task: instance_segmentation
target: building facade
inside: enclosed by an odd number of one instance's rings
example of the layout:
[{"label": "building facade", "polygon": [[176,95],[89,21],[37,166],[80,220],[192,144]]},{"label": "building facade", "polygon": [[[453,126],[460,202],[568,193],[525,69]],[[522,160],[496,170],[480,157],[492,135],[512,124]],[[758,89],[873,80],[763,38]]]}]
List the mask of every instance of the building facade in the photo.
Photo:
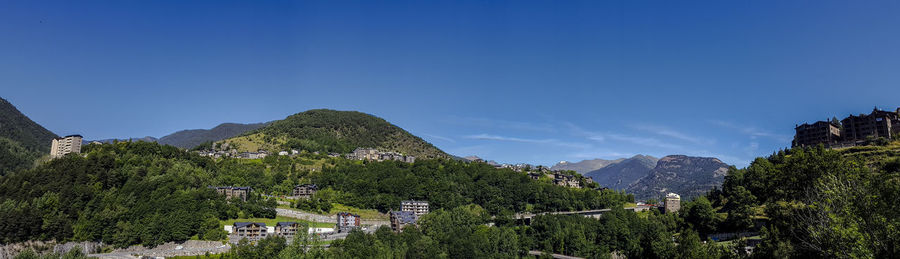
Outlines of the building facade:
[{"label": "building facade", "polygon": [[292,239],[296,236],[297,232],[301,230],[300,224],[296,222],[278,222],[274,229],[274,235],[279,236],[285,237],[287,239]]},{"label": "building facade", "polygon": [[828,147],[841,147],[854,146],[872,139],[883,138],[890,140],[900,134],[900,108],[893,112],[880,110],[876,108],[869,114],[851,115],[842,120],[838,123],[834,121],[819,121],[812,124],[805,123],[796,127],[794,139],[792,142],[792,147],[798,147],[811,146],[822,144]]},{"label": "building facade", "polygon": [[251,191],[251,187],[238,187],[226,186],[224,187],[210,187],[215,189],[218,194],[226,196],[226,200],[235,199],[241,199],[242,201],[246,201]]},{"label": "building facade", "polygon": [[397,232],[401,232],[403,228],[404,228],[410,225],[416,225],[418,217],[414,212],[410,211],[390,211],[390,217],[391,227],[393,231]]},{"label": "building facade", "polygon": [[793,147],[813,146],[822,143],[828,144],[831,143],[835,143],[841,140],[841,134],[840,125],[834,123],[829,121],[819,121],[812,124],[805,123],[796,127],[795,128],[795,136],[792,145]]},{"label": "building facade", "polygon": [[267,236],[267,228],[265,223],[248,222],[235,222],[232,227],[232,234],[233,236],[232,240],[238,240],[246,238],[249,241],[257,241],[263,239]]},{"label": "building facade", "polygon": [[401,211],[406,212],[410,212],[414,213],[417,217],[425,214],[429,213],[429,203],[426,201],[422,201],[408,200],[401,202]]},{"label": "building facade", "polygon": [[70,135],[68,136],[59,138],[55,138],[52,140],[50,154],[51,158],[58,158],[63,156],[69,153],[80,153],[82,142],[82,135]]},{"label": "building facade", "polygon": [[341,212],[337,214],[337,219],[336,228],[339,233],[348,232],[352,230],[360,227],[361,223],[361,219],[359,215],[346,212]]},{"label": "building facade", "polygon": [[664,201],[664,213],[674,213],[680,210],[680,195],[673,193],[668,193]]},{"label": "building facade", "polygon": [[317,185],[313,184],[304,184],[300,185],[296,185],[293,191],[293,196],[300,198],[304,198],[308,199],[309,198],[316,193],[318,189]]}]

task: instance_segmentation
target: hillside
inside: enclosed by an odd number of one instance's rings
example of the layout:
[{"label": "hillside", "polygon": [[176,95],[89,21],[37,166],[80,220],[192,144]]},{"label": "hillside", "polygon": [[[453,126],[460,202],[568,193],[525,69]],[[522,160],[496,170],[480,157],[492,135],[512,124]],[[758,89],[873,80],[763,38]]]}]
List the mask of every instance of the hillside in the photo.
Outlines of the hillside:
[{"label": "hillside", "polygon": [[720,186],[729,170],[730,166],[716,158],[704,157],[692,157],[681,155],[674,155],[661,158],[649,174],[629,185],[627,191],[634,194],[636,198],[644,199],[661,197],[670,192],[678,193],[684,197],[700,196],[712,189]]},{"label": "hillside", "polygon": [[240,151],[254,151],[258,149],[275,150],[299,149],[311,151],[347,153],[358,147],[366,147],[377,148],[384,151],[393,151],[424,158],[451,157],[431,144],[388,122],[383,119],[364,113],[352,111],[339,111],[323,109],[316,109],[289,116],[283,120],[275,121],[269,125],[246,133],[241,136],[228,139],[224,141],[235,147]]},{"label": "hillside", "polygon": [[249,131],[256,130],[268,124],[266,123],[242,124],[234,123],[223,123],[211,129],[196,129],[179,131],[163,137],[157,140],[158,143],[166,145],[170,145],[182,148],[191,148],[199,145],[205,142],[218,141],[238,136]]},{"label": "hillside", "polygon": [[0,98],[0,137],[8,138],[10,140],[18,143],[24,148],[28,150],[43,153],[48,153],[50,148],[50,143],[53,138],[58,136],[36,123],[22,113],[14,106],[5,99]]},{"label": "hillside", "polygon": [[603,168],[607,166],[621,162],[626,159],[621,158],[620,159],[610,160],[601,159],[583,160],[579,162],[574,163],[565,161],[558,163],[550,168],[552,170],[569,170],[577,172],[583,174]]},{"label": "hillside", "polygon": [[617,190],[624,190],[631,184],[635,182],[639,179],[648,175],[651,170],[656,166],[658,159],[651,156],[637,155],[631,158],[623,159],[618,162],[596,170],[585,173],[585,177],[590,177],[601,186]]},{"label": "hillside", "polygon": [[9,172],[26,168],[31,166],[34,160],[49,152],[51,140],[58,136],[33,121],[22,113],[5,99],[0,98],[0,175],[4,175]]}]

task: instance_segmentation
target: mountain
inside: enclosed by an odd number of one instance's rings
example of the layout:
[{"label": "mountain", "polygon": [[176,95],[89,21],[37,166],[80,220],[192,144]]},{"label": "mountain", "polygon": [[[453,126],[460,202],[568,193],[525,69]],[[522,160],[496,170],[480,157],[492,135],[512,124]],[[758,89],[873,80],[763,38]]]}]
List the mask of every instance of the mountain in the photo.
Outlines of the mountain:
[{"label": "mountain", "polygon": [[724,180],[724,176],[728,173],[730,166],[716,158],[706,157],[692,157],[681,155],[671,155],[659,159],[655,167],[645,176],[629,186],[626,191],[634,194],[636,198],[641,199],[657,198],[664,197],[666,193],[673,192],[685,197],[694,197],[702,195],[708,191],[721,185]]},{"label": "mountain", "polygon": [[604,167],[584,174],[586,177],[590,177],[601,186],[617,190],[627,189],[628,186],[643,177],[647,176],[650,171],[656,166],[658,159],[651,156],[637,155],[627,159],[618,159],[619,162],[610,164]]},{"label": "mountain", "polygon": [[30,167],[37,158],[49,152],[52,139],[58,136],[31,120],[5,99],[0,98],[0,175],[4,175],[8,172]]},{"label": "mountain", "polygon": [[31,151],[45,153],[49,153],[51,140],[58,136],[32,120],[23,114],[14,106],[5,99],[0,98],[0,137],[7,138],[12,141],[17,142],[24,148]]},{"label": "mountain", "polygon": [[111,143],[115,141],[123,142],[127,141],[138,142],[136,141],[153,142],[157,142],[158,139],[154,137],[150,136],[146,136],[142,138],[117,139],[111,139],[91,140],[87,140],[83,142],[88,143],[95,142],[107,143]]},{"label": "mountain", "polygon": [[550,168],[552,170],[569,170],[577,172],[583,174],[603,168],[612,164],[623,162],[624,158],[612,160],[597,159],[587,160],[583,160],[579,162],[574,163],[566,161],[562,161],[558,163]]},{"label": "mountain", "polygon": [[299,149],[312,151],[347,153],[359,147],[376,148],[383,151],[392,151],[424,158],[450,158],[449,155],[420,138],[376,116],[354,111],[339,111],[324,109],[316,109],[289,116],[283,120],[275,121],[266,126],[223,141],[241,151],[254,151],[261,149],[272,151],[292,149]]},{"label": "mountain", "polygon": [[211,129],[202,129],[182,130],[158,139],[157,143],[175,146],[181,148],[190,148],[195,147],[205,142],[218,141],[238,136],[249,131],[255,130],[265,126],[269,123],[244,124],[232,123],[223,123]]}]

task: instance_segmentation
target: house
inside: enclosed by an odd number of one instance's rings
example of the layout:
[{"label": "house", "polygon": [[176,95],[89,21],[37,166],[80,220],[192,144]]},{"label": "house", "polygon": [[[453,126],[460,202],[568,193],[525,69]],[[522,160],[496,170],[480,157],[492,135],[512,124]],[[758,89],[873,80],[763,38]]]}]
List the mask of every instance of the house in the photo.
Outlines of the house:
[{"label": "house", "polygon": [[411,225],[415,225],[417,221],[418,217],[414,212],[410,211],[390,211],[390,217],[391,227],[393,231],[397,232],[401,232],[404,227]]},{"label": "house", "polygon": [[557,185],[565,187],[578,188],[580,187],[580,183],[577,178],[573,175],[569,175],[557,173],[553,174],[553,177],[554,175],[553,183]]},{"label": "house", "polygon": [[227,186],[223,187],[209,187],[215,189],[218,194],[226,196],[226,200],[230,200],[235,198],[240,199],[243,201],[247,201],[247,197],[248,198],[251,191],[251,187],[237,187]]},{"label": "house", "polygon": [[267,228],[265,223],[250,222],[235,222],[232,227],[232,240],[235,241],[240,240],[245,238],[249,241],[257,241],[263,239],[267,236]]},{"label": "house", "polygon": [[296,185],[293,191],[293,196],[301,198],[305,198],[307,199],[309,198],[316,193],[318,189],[317,185],[313,184],[304,184],[300,185]]},{"label": "house", "polygon": [[296,222],[278,222],[274,229],[274,235],[284,237],[288,239],[291,239],[296,236],[297,232],[301,229],[301,225]]},{"label": "house", "polygon": [[429,203],[426,201],[422,201],[408,200],[401,202],[401,211],[408,212],[413,212],[417,217],[429,213]]},{"label": "house", "polygon": [[348,232],[352,230],[360,227],[361,219],[359,215],[346,212],[341,212],[337,214],[337,221],[336,228],[339,233]]},{"label": "house", "polygon": [[528,175],[531,179],[535,180],[539,180],[542,176],[543,175],[542,173],[534,172],[529,172]]}]

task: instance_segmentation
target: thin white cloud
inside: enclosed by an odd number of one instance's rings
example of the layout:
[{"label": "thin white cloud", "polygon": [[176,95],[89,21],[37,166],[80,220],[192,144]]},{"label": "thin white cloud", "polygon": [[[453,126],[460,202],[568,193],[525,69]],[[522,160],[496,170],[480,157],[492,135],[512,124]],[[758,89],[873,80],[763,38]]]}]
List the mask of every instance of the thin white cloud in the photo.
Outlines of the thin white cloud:
[{"label": "thin white cloud", "polygon": [[582,128],[572,123],[567,122],[563,123],[569,128],[570,132],[573,136],[581,137],[598,142],[604,142],[608,140],[612,140],[631,143],[634,144],[652,147],[671,149],[682,149],[682,146],[665,142],[655,138],[647,137],[632,136],[618,133],[605,133],[589,131]]},{"label": "thin white cloud", "polygon": [[448,142],[454,143],[457,141],[450,138],[442,136],[430,134],[424,133],[420,135],[422,135],[431,138]]},{"label": "thin white cloud", "polygon": [[715,140],[692,136],[669,128],[659,126],[651,125],[638,125],[632,127],[639,130],[650,132],[659,135],[669,137],[701,145],[713,145],[715,142]]},{"label": "thin white cloud", "polygon": [[463,136],[468,139],[484,140],[499,141],[514,142],[536,144],[554,145],[559,146],[575,148],[588,148],[590,145],[579,143],[575,143],[565,142],[554,139],[532,139],[513,137],[485,134],[479,134],[475,135]]},{"label": "thin white cloud", "polygon": [[783,142],[789,142],[791,139],[791,137],[786,135],[778,134],[767,131],[753,127],[749,126],[740,125],[725,121],[719,120],[711,120],[710,123],[721,127],[734,130],[740,133],[748,136],[752,139],[763,137],[772,139]]},{"label": "thin white cloud", "polygon": [[515,121],[497,119],[462,117],[458,117],[452,116],[444,120],[443,122],[460,125],[475,126],[486,128],[496,128],[518,130],[529,131],[546,132],[553,133],[558,131],[553,125],[540,123]]}]

